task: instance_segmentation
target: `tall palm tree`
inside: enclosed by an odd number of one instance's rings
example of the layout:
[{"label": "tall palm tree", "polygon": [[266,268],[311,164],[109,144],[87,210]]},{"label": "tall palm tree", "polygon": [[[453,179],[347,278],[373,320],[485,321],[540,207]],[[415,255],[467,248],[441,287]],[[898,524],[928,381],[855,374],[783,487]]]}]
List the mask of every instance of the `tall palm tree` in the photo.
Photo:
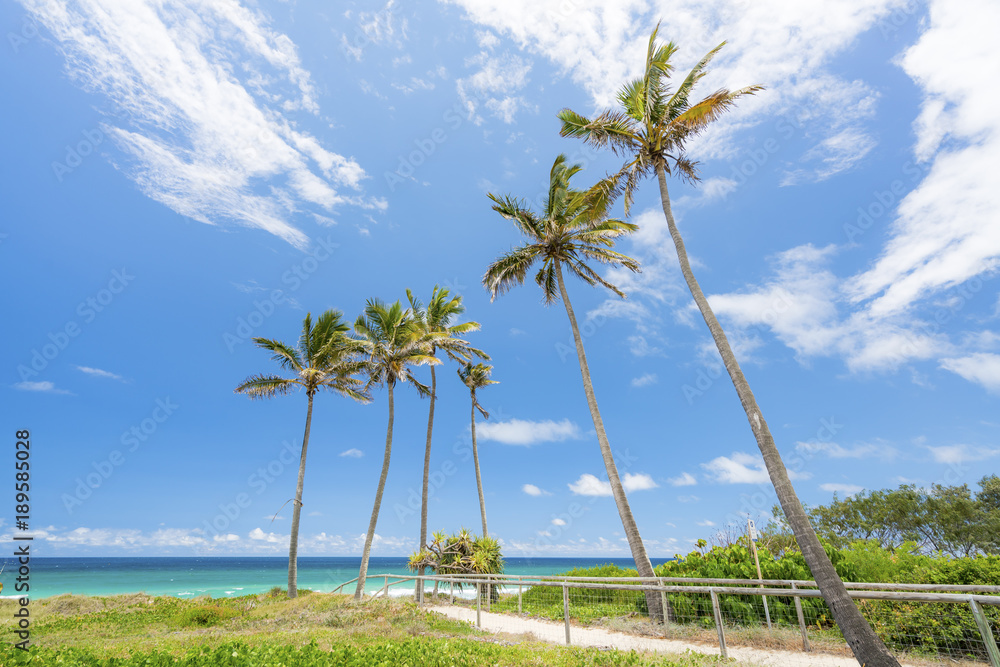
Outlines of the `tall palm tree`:
[{"label": "tall palm tree", "polygon": [[306,315],[297,348],[279,341],[259,337],[252,340],[256,345],[272,353],[272,360],[278,362],[283,369],[295,374],[288,378],[270,374],[262,374],[251,376],[235,389],[236,393],[246,394],[252,399],[262,399],[289,393],[299,387],[304,388],[308,399],[307,415],[299,466],[296,490],[293,506],[289,551],[288,582],[288,598],[297,598],[297,560],[298,538],[307,452],[310,433],[314,396],[322,388],[366,403],[370,399],[361,380],[354,376],[365,371],[365,364],[359,357],[361,349],[358,343],[346,335],[350,327],[342,321],[342,312],[329,309],[318,317],[314,327],[310,313]]},{"label": "tall palm tree", "polygon": [[480,404],[477,399],[476,390],[499,382],[490,379],[492,366],[481,363],[474,364],[468,363],[457,371],[461,380],[470,389],[472,407],[471,412],[471,431],[473,455],[481,513],[483,537],[488,537],[487,519],[480,467],[478,455],[475,422],[476,410],[480,412],[485,419],[489,420],[489,414]]},{"label": "tall palm tree", "polygon": [[857,609],[819,541],[793,488],[770,431],[724,332],[694,276],[671,210],[666,175],[674,173],[690,181],[697,181],[696,163],[687,157],[684,145],[734,105],[738,98],[758,92],[763,87],[755,85],[733,91],[721,89],[693,104],[689,103],[692,89],[705,74],[707,65],[723,46],[724,42],[708,53],[691,71],[676,89],[672,90],[667,81],[673,69],[670,59],[677,49],[673,43],[657,44],[658,25],[650,36],[643,75],[626,84],[618,94],[621,109],[608,110],[591,120],[568,109],[559,112],[562,136],[577,137],[596,147],[607,147],[627,161],[612,179],[616,186],[608,189],[609,196],[623,193],[627,212],[640,180],[654,172],[657,178],[663,210],[684,278],[709,329],[740,399],[782,507],[806,561],[839,626],[858,661],[871,667],[898,664]]},{"label": "tall palm tree", "polygon": [[364,312],[355,322],[354,328],[365,355],[369,377],[368,387],[379,385],[387,388],[389,414],[383,464],[364,546],[355,597],[359,601],[363,596],[369,558],[390,462],[393,432],[394,412],[394,389],[397,382],[410,382],[421,395],[427,395],[431,389],[420,382],[411,374],[410,367],[415,365],[440,364],[440,360],[430,354],[431,342],[439,338],[440,334],[427,334],[414,319],[411,312],[398,301],[389,306],[377,299],[369,299]]},{"label": "tall palm tree", "polygon": [[[634,259],[612,250],[616,237],[636,231],[636,225],[607,217],[608,193],[613,184],[603,181],[586,192],[572,189],[569,180],[583,168],[579,165],[566,166],[566,156],[559,154],[552,167],[544,211],[539,215],[530,210],[524,201],[488,194],[494,204],[492,208],[505,218],[511,220],[526,239],[526,244],[509,251],[489,266],[482,281],[493,299],[515,286],[523,283],[529,269],[537,262],[542,262],[534,280],[542,288],[546,306],[562,299],[570,322],[580,366],[586,399],[592,418],[615,502],[640,576],[649,577],[655,576],[621,483],[598,407],[578,325],[564,282],[563,267],[589,285],[600,284],[624,298],[624,293],[595,272],[585,261],[590,260],[613,266],[623,266],[635,272],[639,271],[639,263]],[[651,617],[656,620],[662,620],[660,595],[646,594]]]},{"label": "tall palm tree", "polygon": [[[435,285],[432,291],[430,300],[426,307],[407,289],[406,294],[414,320],[426,334],[441,334],[431,344],[430,355],[435,356],[438,349],[443,350],[450,359],[457,361],[468,361],[470,353],[489,359],[484,352],[470,346],[468,342],[457,336],[480,329],[478,322],[468,322],[452,325],[453,320],[465,311],[461,296],[450,296],[450,290]],[[430,462],[436,393],[436,372],[433,364],[430,369],[431,373],[431,385],[422,484],[422,500],[419,544],[421,548],[426,544]],[[416,599],[423,601],[423,580],[418,580],[416,584]],[[424,575],[424,570],[422,565],[419,571],[420,576]]]}]

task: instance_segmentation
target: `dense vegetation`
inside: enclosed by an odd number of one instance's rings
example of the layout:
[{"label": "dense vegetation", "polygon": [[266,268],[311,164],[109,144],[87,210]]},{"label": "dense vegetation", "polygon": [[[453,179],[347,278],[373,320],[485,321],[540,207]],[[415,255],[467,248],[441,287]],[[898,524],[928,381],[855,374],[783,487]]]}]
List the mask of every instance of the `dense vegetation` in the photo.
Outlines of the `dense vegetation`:
[{"label": "dense vegetation", "polygon": [[[916,543],[921,549],[961,557],[979,554],[1000,555],[1000,478],[996,474],[981,478],[976,494],[967,485],[951,486],[936,484],[927,489],[905,484],[895,489],[864,491],[841,500],[836,495],[830,504],[809,510],[810,519],[821,537],[835,546],[843,547],[858,540],[872,540],[885,549],[895,549],[908,542]],[[774,519],[764,538],[779,545],[793,545],[785,527],[781,511],[776,506]]]},{"label": "dense vegetation", "polygon": [[[874,541],[856,541],[840,549],[826,543],[826,553],[844,581],[1000,585],[1000,556],[952,557],[922,553],[919,544],[910,542],[889,551]],[[859,602],[862,613],[892,649],[931,654],[965,655],[983,658],[981,640],[969,607],[963,604],[920,604],[867,600]],[[753,557],[744,542],[693,551],[685,557],[655,567],[657,577],[751,579],[757,577]],[[593,621],[625,612],[645,613],[645,597],[628,591],[602,592],[600,604],[593,604],[594,591],[571,592],[571,614],[581,622]],[[758,548],[763,579],[812,580],[812,575],[800,552],[790,549],[778,557],[763,546]],[[720,595],[720,607],[727,624],[760,627],[765,623],[764,603],[761,597]],[[712,605],[708,595],[672,594],[668,595],[674,623],[714,626]],[[523,606],[530,612],[556,619],[563,617],[562,589],[535,587],[523,594]],[[805,620],[819,634],[837,634],[829,608],[821,598],[802,598]],[[772,622],[795,628],[798,622],[793,599],[788,596],[767,599]],[[583,577],[635,577],[638,572],[609,564],[592,568],[571,570],[565,575]],[[986,610],[996,624],[997,608]],[[516,606],[516,598],[505,603]]]}]

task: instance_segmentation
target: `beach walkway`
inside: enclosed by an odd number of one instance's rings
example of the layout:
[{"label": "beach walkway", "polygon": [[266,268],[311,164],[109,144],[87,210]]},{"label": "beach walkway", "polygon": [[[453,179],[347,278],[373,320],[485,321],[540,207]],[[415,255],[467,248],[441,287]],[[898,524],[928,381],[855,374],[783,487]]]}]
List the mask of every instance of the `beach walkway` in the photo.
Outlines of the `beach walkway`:
[{"label": "beach walkway", "polygon": [[[710,655],[719,655],[719,647],[682,641],[638,636],[596,628],[586,628],[573,625],[571,629],[571,641],[574,646],[601,647],[610,647],[622,650],[652,651],[661,653],[682,654],[688,651]],[[857,661],[852,658],[836,656],[828,654],[756,649],[729,645],[727,649],[729,656],[741,662],[771,667],[857,667]],[[514,635],[529,633],[541,641],[559,644],[565,644],[565,625],[561,623],[482,611],[481,616],[482,629],[491,632],[501,632]],[[460,606],[428,605],[424,608],[453,619],[476,624],[476,610]]]}]

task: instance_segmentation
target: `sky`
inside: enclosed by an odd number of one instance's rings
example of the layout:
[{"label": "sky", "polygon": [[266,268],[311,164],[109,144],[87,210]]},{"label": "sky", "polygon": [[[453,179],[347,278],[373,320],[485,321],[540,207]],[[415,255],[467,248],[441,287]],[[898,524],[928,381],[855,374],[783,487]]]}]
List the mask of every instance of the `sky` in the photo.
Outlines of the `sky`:
[{"label": "sky", "polygon": [[[510,194],[540,207],[552,163],[560,152],[585,168],[573,181],[584,188],[621,164],[614,156],[558,136],[560,109],[591,115],[615,103],[615,91],[640,70],[651,30],[676,43],[677,77],[718,43],[728,42],[695,92],[765,85],[688,146],[702,181],[669,181],[672,202],[697,276],[731,340],[804,504],[815,506],[868,489],[975,483],[1000,469],[1000,197],[998,92],[1000,57],[991,46],[1000,6],[988,0],[846,0],[817,7],[788,0],[578,0],[562,3],[485,0],[410,3],[218,0],[21,0],[0,5],[4,155],[0,168],[0,269],[3,273],[3,466],[13,474],[17,431],[30,431],[30,527],[37,556],[280,555],[286,552],[307,397],[300,393],[254,402],[232,390],[249,375],[277,370],[253,336],[296,341],[305,315],[336,308],[352,323],[369,299],[404,300],[407,287],[426,302],[436,284],[460,296],[480,330],[467,339],[491,355],[496,384],[478,394],[491,416],[477,425],[489,526],[508,556],[629,557],[584,396],[566,313],[560,303],[546,307],[533,281],[491,302],[480,280],[490,262],[521,240],[513,226],[491,210],[487,193]],[[680,274],[654,183],[641,185],[629,217],[640,229],[617,248],[641,261],[642,273],[602,270],[629,298],[569,280],[604,421],[640,532],[651,557],[688,553],[695,542],[769,516],[775,498],[741,406]],[[382,461],[387,415],[385,391],[366,406],[329,393],[316,397],[305,481],[299,555],[360,556]],[[479,530],[479,509],[471,455],[469,394],[448,362],[440,366],[431,471],[430,531]],[[403,385],[397,389],[393,453],[373,555],[408,555],[418,548],[420,487],[428,402]],[[13,497],[0,510],[0,540],[15,533]]]}]

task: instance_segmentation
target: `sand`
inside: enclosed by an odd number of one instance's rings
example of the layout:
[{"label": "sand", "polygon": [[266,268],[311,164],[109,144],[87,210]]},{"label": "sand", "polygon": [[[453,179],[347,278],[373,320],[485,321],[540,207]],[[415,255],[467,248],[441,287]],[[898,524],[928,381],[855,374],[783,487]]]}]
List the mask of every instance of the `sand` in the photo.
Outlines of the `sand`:
[{"label": "sand", "polygon": [[[574,646],[601,647],[612,647],[617,649],[682,654],[687,651],[711,655],[719,655],[719,648],[681,641],[637,636],[595,628],[571,627],[571,641]],[[747,663],[772,667],[857,667],[857,661],[851,658],[841,657],[826,654],[758,649],[727,646],[728,657]],[[514,635],[529,633],[541,641],[560,644],[565,644],[565,625],[561,623],[496,613],[481,612],[482,629],[491,632],[501,632]],[[476,624],[476,610],[457,606],[428,605],[424,608],[454,619]]]}]

